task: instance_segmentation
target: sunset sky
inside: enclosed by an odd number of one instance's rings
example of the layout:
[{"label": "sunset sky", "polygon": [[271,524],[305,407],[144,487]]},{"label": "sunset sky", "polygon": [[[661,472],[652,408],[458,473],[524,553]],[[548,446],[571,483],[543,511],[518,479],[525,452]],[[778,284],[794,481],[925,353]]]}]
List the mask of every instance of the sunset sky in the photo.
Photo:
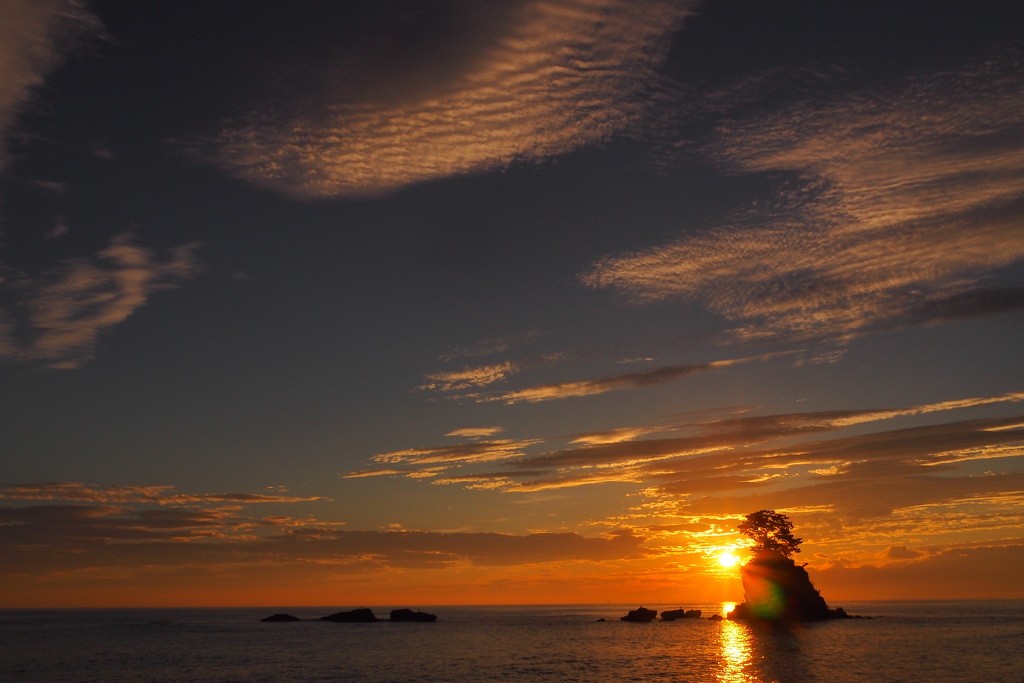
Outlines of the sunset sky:
[{"label": "sunset sky", "polygon": [[746,556],[736,525],[747,512],[774,508],[793,519],[811,577],[831,605],[858,599],[1024,597],[1024,4],[1017,0],[773,0],[377,0],[365,3],[300,0],[0,0],[0,607],[160,605],[417,605],[525,603],[686,603],[743,599],[737,569],[717,562],[725,550]]}]

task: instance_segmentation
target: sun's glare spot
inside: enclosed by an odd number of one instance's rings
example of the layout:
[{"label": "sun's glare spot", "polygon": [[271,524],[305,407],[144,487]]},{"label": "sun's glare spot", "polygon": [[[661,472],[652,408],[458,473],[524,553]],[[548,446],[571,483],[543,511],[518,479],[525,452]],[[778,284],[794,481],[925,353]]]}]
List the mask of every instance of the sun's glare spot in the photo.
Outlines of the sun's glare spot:
[{"label": "sun's glare spot", "polygon": [[718,561],[721,566],[726,567],[731,567],[735,565],[739,562],[739,558],[731,552],[726,551],[722,553],[718,556]]}]

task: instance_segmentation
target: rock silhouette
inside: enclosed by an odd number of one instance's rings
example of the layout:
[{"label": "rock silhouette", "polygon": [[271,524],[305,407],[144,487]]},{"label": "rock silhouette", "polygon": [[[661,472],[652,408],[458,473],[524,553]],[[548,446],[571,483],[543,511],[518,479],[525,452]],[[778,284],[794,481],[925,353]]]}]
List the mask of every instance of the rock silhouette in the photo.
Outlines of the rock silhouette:
[{"label": "rock silhouette", "polygon": [[661,619],[665,621],[674,621],[678,619],[691,618],[700,618],[702,614],[702,611],[697,609],[687,610],[680,608],[675,610],[669,610],[661,612]]},{"label": "rock silhouette", "polygon": [[390,621],[395,622],[435,622],[437,619],[437,615],[403,608],[390,611]]},{"label": "rock silhouette", "polygon": [[301,621],[300,618],[289,614],[277,613],[259,620],[262,622],[286,622]]},{"label": "rock silhouette", "polygon": [[805,569],[779,551],[762,549],[742,568],[741,572],[746,601],[729,613],[729,618],[735,620],[768,621],[815,621],[849,617],[842,608],[830,609],[824,599],[814,587]]},{"label": "rock silhouette", "polygon": [[344,611],[321,617],[321,620],[326,621],[345,623],[365,623],[379,621],[370,608],[359,608],[349,611]]},{"label": "rock silhouette", "polygon": [[657,611],[645,608],[641,606],[638,609],[629,611],[627,615],[619,618],[622,621],[644,623],[652,621],[657,615]]}]

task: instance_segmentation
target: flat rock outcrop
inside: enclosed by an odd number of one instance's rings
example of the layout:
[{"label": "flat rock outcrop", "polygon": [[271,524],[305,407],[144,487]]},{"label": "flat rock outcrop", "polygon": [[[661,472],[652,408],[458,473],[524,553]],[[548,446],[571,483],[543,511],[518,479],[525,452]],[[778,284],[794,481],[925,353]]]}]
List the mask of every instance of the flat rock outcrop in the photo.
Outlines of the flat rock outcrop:
[{"label": "flat rock outcrop", "polygon": [[262,622],[288,622],[301,621],[300,618],[289,614],[277,613],[259,620]]},{"label": "flat rock outcrop", "polygon": [[379,621],[370,608],[359,608],[349,611],[344,611],[321,617],[321,620],[326,621],[345,623],[365,623]]},{"label": "flat rock outcrop", "polygon": [[395,622],[434,622],[438,619],[436,615],[420,611],[414,611],[410,609],[403,608],[390,611],[390,621]]},{"label": "flat rock outcrop", "polygon": [[679,619],[696,618],[700,618],[702,614],[702,611],[697,609],[687,610],[680,608],[675,610],[669,610],[661,612],[661,619],[665,621],[674,621]]}]

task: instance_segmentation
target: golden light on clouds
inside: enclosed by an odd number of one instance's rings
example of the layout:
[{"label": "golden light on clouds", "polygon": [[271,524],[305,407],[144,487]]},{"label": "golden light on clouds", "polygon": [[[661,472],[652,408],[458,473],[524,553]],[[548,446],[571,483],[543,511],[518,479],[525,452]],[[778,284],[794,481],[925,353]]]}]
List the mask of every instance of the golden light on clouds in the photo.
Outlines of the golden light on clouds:
[{"label": "golden light on clouds", "polygon": [[[573,436],[560,448],[552,448],[554,440],[496,440],[409,450],[376,456],[401,462],[401,469],[353,472],[349,478],[376,474],[428,478],[439,484],[462,486],[469,490],[529,494],[612,484],[641,486],[644,498],[665,500],[677,514],[722,512],[721,504],[754,509],[795,509],[807,514],[835,514],[847,520],[884,517],[927,501],[983,499],[1019,485],[1020,474],[1001,472],[988,477],[954,476],[950,469],[962,463],[996,463],[1021,455],[1019,430],[1001,427],[1020,424],[1019,418],[960,421],[915,428],[848,434],[844,430],[900,417],[1020,402],[1019,392],[1000,396],[967,398],[896,409],[732,417],[684,421],[620,432],[620,438],[587,439]],[[736,550],[719,542],[706,546],[708,559],[721,550]]]},{"label": "golden light on clouds", "polygon": [[[0,35],[0,362],[8,482],[0,486],[0,603],[81,604],[91,599],[181,602],[436,600],[495,602],[739,599],[748,545],[735,526],[751,510],[773,509],[794,517],[808,566],[831,597],[1020,595],[1024,542],[1024,401],[1018,345],[1024,308],[1024,54],[1007,16],[1021,13],[1010,0],[934,11],[925,23],[897,3],[769,3],[702,0],[421,0],[377,3],[149,3],[7,0]],[[749,661],[723,624],[723,653],[740,677]]]},{"label": "golden light on clouds", "polygon": [[23,276],[0,282],[12,296],[0,308],[0,359],[36,361],[60,368],[75,368],[90,358],[102,334],[125,320],[142,307],[155,292],[175,287],[180,281],[194,277],[203,270],[196,255],[201,245],[192,243],[175,247],[166,254],[138,245],[131,234],[122,234],[112,239],[110,244],[92,257],[69,260],[34,277]]},{"label": "golden light on clouds", "polygon": [[737,215],[737,223],[664,245],[601,260],[580,278],[591,288],[615,288],[637,303],[676,298],[698,301],[740,326],[731,331],[737,340],[768,338],[845,340],[875,330],[988,312],[1020,302],[1017,290],[986,290],[981,275],[1024,258],[1019,202],[1024,195],[1024,146],[1019,135],[1024,93],[1018,86],[1013,56],[956,73],[910,79],[885,96],[853,95],[825,104],[796,105],[775,115],[720,124],[717,140],[705,148],[707,154],[735,173],[791,172],[800,177],[803,187],[777,200],[788,210],[784,218],[762,210]]},{"label": "golden light on clouds", "polygon": [[451,431],[446,434],[446,436],[453,437],[479,438],[490,437],[504,430],[500,427],[484,427],[482,428],[464,428]]},{"label": "golden light on clouds", "polygon": [[[337,84],[320,83],[326,104],[310,109],[273,105],[231,122],[218,138],[205,142],[205,154],[226,171],[252,182],[302,199],[381,194],[415,183],[550,157],[606,140],[643,120],[658,81],[656,70],[666,55],[672,35],[694,2],[662,0],[638,4],[624,0],[529,0],[508,11],[497,39],[478,45],[466,71],[453,74],[447,69],[424,75],[408,97],[353,103],[331,93]],[[480,38],[467,34],[463,39],[472,42]]]}]

